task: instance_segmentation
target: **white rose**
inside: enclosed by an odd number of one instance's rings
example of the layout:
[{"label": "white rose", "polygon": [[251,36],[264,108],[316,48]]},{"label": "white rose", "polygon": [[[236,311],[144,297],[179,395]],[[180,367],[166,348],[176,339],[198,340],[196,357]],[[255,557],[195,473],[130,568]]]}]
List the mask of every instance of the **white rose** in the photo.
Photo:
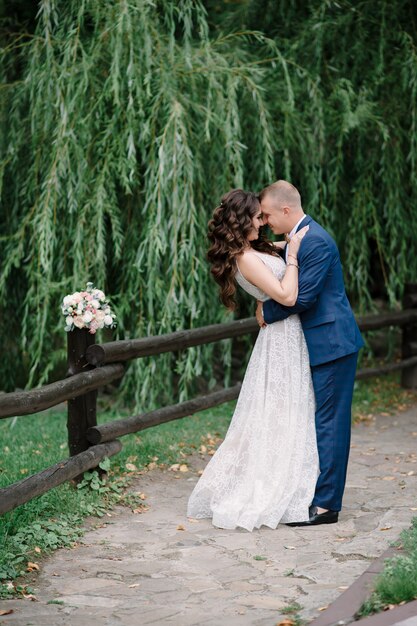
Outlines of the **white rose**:
[{"label": "white rose", "polygon": [[72,326],[73,322],[73,317],[71,316],[67,316],[65,321],[68,326]]},{"label": "white rose", "polygon": [[97,299],[93,299],[90,303],[95,309],[99,309],[100,307],[100,303]]},{"label": "white rose", "polygon": [[104,324],[108,326],[112,324],[113,322],[113,317],[112,319],[111,315],[106,315],[104,318]]},{"label": "white rose", "polygon": [[63,302],[64,306],[72,306],[73,304],[73,302],[72,295],[68,295],[64,297]]},{"label": "white rose", "polygon": [[85,323],[89,323],[93,318],[93,314],[89,311],[87,311],[83,314],[82,318]]}]

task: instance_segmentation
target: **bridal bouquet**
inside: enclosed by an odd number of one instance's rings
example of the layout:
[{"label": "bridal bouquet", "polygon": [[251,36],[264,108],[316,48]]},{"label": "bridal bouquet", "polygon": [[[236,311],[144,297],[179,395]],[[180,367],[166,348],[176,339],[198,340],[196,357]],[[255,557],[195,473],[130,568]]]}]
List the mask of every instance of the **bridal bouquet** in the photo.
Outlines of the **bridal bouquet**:
[{"label": "bridal bouquet", "polygon": [[91,334],[95,334],[98,329],[107,328],[112,328],[116,326],[115,316],[111,311],[109,304],[102,290],[93,287],[93,283],[88,282],[86,290],[68,295],[64,297],[61,307],[66,322],[65,331],[69,332],[75,328],[84,329],[88,329]]}]

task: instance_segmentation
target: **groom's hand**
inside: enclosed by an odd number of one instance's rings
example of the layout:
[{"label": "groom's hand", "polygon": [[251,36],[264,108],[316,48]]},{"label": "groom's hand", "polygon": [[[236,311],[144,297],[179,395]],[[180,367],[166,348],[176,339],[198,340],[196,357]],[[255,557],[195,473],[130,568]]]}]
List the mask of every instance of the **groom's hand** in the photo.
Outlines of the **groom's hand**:
[{"label": "groom's hand", "polygon": [[257,321],[261,329],[262,328],[263,328],[267,326],[267,325],[263,317],[262,308],[262,304],[264,304],[260,301],[257,301],[256,316]]}]

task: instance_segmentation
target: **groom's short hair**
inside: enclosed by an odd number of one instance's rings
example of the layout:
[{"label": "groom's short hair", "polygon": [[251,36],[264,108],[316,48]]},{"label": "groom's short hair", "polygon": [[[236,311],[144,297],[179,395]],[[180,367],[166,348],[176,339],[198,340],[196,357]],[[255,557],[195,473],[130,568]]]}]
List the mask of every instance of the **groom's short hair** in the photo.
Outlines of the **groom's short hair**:
[{"label": "groom's short hair", "polygon": [[297,209],[301,208],[301,197],[299,192],[294,185],[284,180],[279,180],[264,188],[260,193],[259,196],[260,203],[265,196],[270,196],[282,205],[285,205]]}]

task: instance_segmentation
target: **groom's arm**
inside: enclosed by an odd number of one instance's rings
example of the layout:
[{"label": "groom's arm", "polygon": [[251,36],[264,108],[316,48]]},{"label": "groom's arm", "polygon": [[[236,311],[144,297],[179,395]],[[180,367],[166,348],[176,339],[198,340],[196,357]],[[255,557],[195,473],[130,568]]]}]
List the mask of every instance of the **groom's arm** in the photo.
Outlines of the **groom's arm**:
[{"label": "groom's arm", "polygon": [[265,322],[269,324],[286,318],[293,314],[302,312],[314,305],[323,288],[333,257],[332,253],[326,241],[320,238],[311,238],[307,244],[307,237],[305,241],[304,251],[302,245],[298,255],[300,267],[299,288],[297,300],[294,306],[288,307],[280,304],[273,300],[268,300],[263,303],[263,313]]}]

